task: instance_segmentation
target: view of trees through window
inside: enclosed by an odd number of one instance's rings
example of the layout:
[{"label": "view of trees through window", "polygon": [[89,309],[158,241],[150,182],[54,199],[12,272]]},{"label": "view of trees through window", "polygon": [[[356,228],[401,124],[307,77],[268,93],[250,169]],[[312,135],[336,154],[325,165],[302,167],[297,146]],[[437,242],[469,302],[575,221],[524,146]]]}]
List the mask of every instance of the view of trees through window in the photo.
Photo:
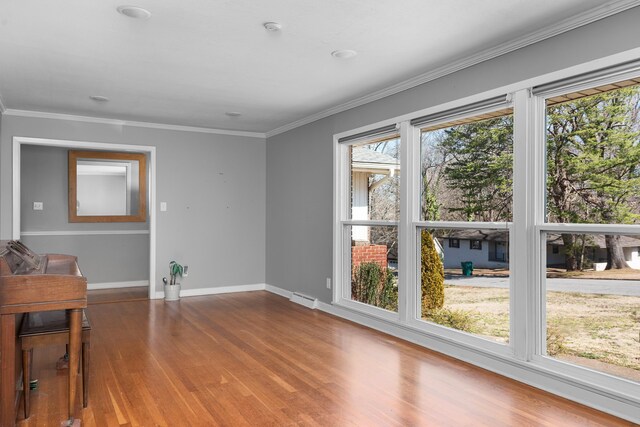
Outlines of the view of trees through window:
[{"label": "view of trees through window", "polygon": [[[542,235],[546,245],[546,284],[547,354],[553,357],[634,380],[640,380],[640,235],[584,233],[546,233]],[[546,127],[546,220],[551,223],[640,224],[640,86],[628,86],[623,83],[548,99]]]},{"label": "view of trees through window", "polygon": [[[546,99],[544,175],[544,202],[532,208],[544,209],[544,223],[540,225],[541,265],[546,271],[542,278],[545,295],[542,305],[546,343],[541,352],[550,357],[640,382],[640,231],[616,226],[640,225],[640,87],[632,80],[556,96]],[[423,126],[420,133],[420,220],[437,222],[420,225],[416,230],[420,316],[423,320],[505,344],[510,341],[510,294],[509,225],[513,220],[513,111],[509,106],[468,116],[457,116],[446,122]],[[351,300],[392,311],[398,311],[398,225],[400,209],[400,140],[398,135],[349,147],[351,208],[349,219],[356,224],[344,224],[350,239]]]},{"label": "view of trees through window", "polygon": [[510,108],[501,111],[501,116],[483,120],[478,118],[467,119],[468,123],[450,126],[446,124],[424,129],[421,134],[421,215],[423,220],[460,221],[511,221],[512,215],[513,119]]},{"label": "view of trees through window", "polygon": [[421,252],[420,281],[422,299],[421,316],[425,320],[504,343],[509,341],[509,234],[506,230],[506,222],[512,221],[513,118],[511,109],[504,109],[487,114],[421,129],[421,218],[428,221],[505,222],[503,229],[437,229],[420,231]]}]

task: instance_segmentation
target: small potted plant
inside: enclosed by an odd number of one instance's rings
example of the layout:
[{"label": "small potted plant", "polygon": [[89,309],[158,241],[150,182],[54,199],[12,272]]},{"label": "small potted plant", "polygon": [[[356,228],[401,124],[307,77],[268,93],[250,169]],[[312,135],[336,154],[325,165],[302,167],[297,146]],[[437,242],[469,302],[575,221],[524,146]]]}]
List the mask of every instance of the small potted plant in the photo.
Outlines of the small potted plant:
[{"label": "small potted plant", "polygon": [[166,277],[163,278],[165,299],[167,301],[175,301],[180,299],[181,284],[176,282],[178,276],[182,277],[184,272],[184,267],[180,264],[175,261],[171,261],[169,265],[170,278],[168,282]]}]

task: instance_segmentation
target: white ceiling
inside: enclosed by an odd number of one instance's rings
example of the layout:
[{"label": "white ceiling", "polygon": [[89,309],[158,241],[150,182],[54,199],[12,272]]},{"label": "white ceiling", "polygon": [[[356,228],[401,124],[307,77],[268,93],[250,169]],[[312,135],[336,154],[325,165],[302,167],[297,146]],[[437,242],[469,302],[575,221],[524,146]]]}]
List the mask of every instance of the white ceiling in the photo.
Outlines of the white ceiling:
[{"label": "white ceiling", "polygon": [[[487,57],[497,46],[506,49],[635,5],[639,1],[565,0],[201,0],[182,1],[172,0],[95,1],[75,0],[0,0],[0,96],[5,109],[36,111],[177,125],[258,132],[273,132],[338,109],[343,105],[389,87],[407,88],[400,83],[430,73],[458,60]],[[117,5],[132,4],[148,9],[153,16],[147,21],[131,19],[116,12]],[[359,53],[355,58],[339,60],[329,54],[336,49],[353,49]],[[283,24],[281,33],[269,33],[261,25],[269,20]],[[102,104],[89,99],[90,95],[104,95],[111,100]],[[242,112],[242,117],[227,117],[228,110]]]}]

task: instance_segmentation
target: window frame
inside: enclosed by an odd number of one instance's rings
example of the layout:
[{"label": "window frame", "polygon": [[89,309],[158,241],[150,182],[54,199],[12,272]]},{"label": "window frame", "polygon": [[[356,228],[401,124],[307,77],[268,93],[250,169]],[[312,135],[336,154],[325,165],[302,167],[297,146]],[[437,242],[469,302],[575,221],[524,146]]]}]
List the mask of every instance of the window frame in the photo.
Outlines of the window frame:
[{"label": "window frame", "polygon": [[[333,305],[368,316],[361,317],[363,323],[380,328],[384,323],[415,334],[413,340],[432,339],[461,349],[450,354],[473,363],[473,354],[489,356],[497,363],[492,369],[530,384],[542,386],[546,380],[555,381],[557,385],[546,387],[575,387],[567,394],[581,400],[580,389],[624,404],[640,405],[640,383],[540,355],[540,351],[545,344],[545,318],[543,274],[542,262],[545,249],[541,236],[543,232],[557,232],[559,228],[567,232],[590,232],[626,234],[638,234],[640,225],[547,224],[544,217],[545,167],[545,100],[551,93],[534,93],[536,87],[563,79],[578,81],[564,90],[553,89],[556,94],[624,79],[628,75],[640,76],[640,48],[468,96],[376,123],[334,135],[334,198]],[[510,93],[514,116],[513,177],[513,221],[506,224],[510,236],[508,252],[510,268],[510,338],[509,347],[434,324],[422,324],[416,319],[417,307],[409,302],[417,300],[418,242],[417,231],[420,227],[437,228],[452,228],[453,224],[441,224],[419,220],[419,177],[413,172],[419,170],[419,130],[410,124],[411,119],[469,105],[505,93]],[[359,307],[349,307],[340,297],[342,262],[341,184],[346,170],[337,139],[393,123],[399,124],[401,133],[401,215],[399,219],[399,256],[404,256],[399,264],[400,280],[398,317],[385,319],[377,313],[367,313]],[[624,66],[634,60],[634,72],[614,71],[602,78],[592,79],[588,73],[600,74],[604,67]],[[496,228],[498,224],[474,224],[472,228]],[[539,378],[546,378],[542,382],[531,380],[525,372],[530,372]],[[508,366],[517,366],[525,371],[513,373]],[[591,397],[590,406],[600,405]],[[609,411],[616,411],[614,404]]]},{"label": "window frame", "polygon": [[460,239],[456,238],[448,238],[448,247],[451,248],[460,248]]},{"label": "window frame", "polygon": [[[351,218],[351,163],[349,153],[351,147],[392,138],[398,135],[398,131],[394,130],[384,134],[355,138],[345,142],[340,142],[338,137],[334,136],[334,192],[342,196],[334,198],[334,218],[338,218],[338,221],[334,221],[334,242],[340,242],[340,248],[334,248],[334,266],[333,303],[354,311],[393,322],[399,322],[400,314],[351,299],[351,278],[346,267],[351,265],[351,254],[343,249],[351,246],[351,236],[345,231],[348,227],[357,226],[389,226],[398,228],[398,257],[400,263],[401,257],[401,237],[399,227],[400,221],[378,220],[355,220]],[[354,135],[366,133],[381,127],[377,124],[359,129]],[[402,166],[402,156],[403,144],[400,138],[400,155],[399,162]],[[400,313],[400,296],[399,294],[398,310]],[[403,173],[399,173],[401,182],[403,178]],[[387,123],[383,126],[389,126],[394,123]],[[400,190],[401,203],[403,198]],[[401,204],[400,208],[401,214],[403,209]],[[399,272],[399,282],[402,276]],[[337,169],[341,173],[335,173]]]},{"label": "window frame", "polygon": [[[531,261],[530,267],[535,273],[535,281],[530,285],[534,290],[534,297],[529,302],[530,307],[534,308],[534,330],[531,335],[532,345],[530,360],[541,368],[549,370],[557,375],[584,382],[594,388],[612,390],[626,398],[633,400],[632,396],[640,396],[640,382],[636,382],[555,358],[546,354],[546,293],[546,233],[555,233],[640,234],[640,225],[623,224],[560,223],[547,221],[546,214],[546,100],[553,97],[617,82],[629,78],[630,73],[615,74],[595,79],[588,79],[554,90],[531,95],[530,105],[532,109],[530,126],[537,131],[533,134],[532,153],[535,167],[531,169],[530,179],[537,184],[533,203],[534,233],[533,242],[535,246],[536,255]],[[631,76],[640,77],[640,70],[632,72]]]}]

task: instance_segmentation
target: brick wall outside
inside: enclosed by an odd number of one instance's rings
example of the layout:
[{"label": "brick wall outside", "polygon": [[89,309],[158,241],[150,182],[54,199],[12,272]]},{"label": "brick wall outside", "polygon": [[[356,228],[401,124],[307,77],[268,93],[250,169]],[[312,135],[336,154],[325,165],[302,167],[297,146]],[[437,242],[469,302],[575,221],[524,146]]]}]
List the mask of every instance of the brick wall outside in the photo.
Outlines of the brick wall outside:
[{"label": "brick wall outside", "polygon": [[362,262],[377,262],[383,269],[387,268],[387,245],[362,245],[360,246],[352,246],[352,267],[354,271]]}]

